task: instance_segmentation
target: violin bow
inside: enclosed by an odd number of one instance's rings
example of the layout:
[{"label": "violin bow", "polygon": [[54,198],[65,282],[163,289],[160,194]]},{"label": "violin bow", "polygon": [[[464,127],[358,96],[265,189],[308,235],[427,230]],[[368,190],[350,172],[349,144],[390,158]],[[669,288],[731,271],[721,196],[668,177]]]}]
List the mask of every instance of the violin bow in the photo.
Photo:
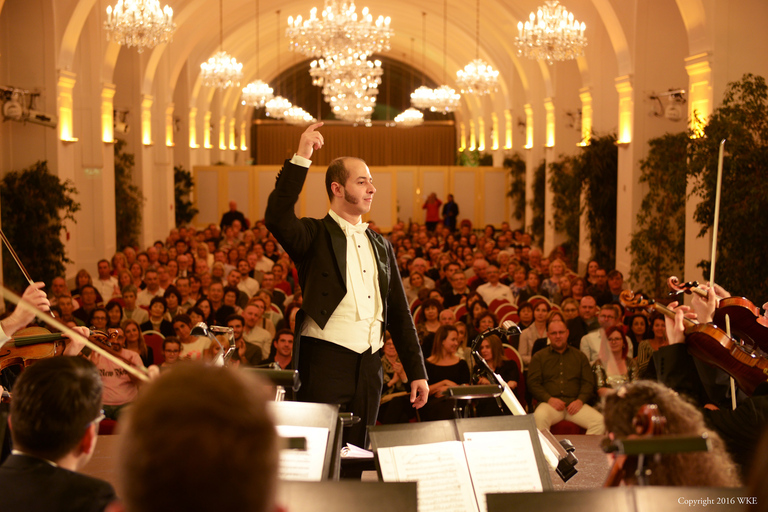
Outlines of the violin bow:
[{"label": "violin bow", "polygon": [[45,314],[22,299],[17,295],[3,286],[2,291],[3,297],[23,309],[34,314],[39,319],[50,326],[60,331],[64,334],[82,342],[92,350],[105,357],[115,364],[123,368],[137,378],[147,382],[150,380],[147,374],[140,371],[136,368],[126,363],[80,334],[74,331],[58,320]]},{"label": "violin bow", "polygon": [[[0,237],[3,243],[14,260],[22,273],[30,285],[35,285],[33,280],[22,263],[19,257],[10,243],[3,231],[0,228]],[[50,316],[53,317],[53,312],[50,312]]]},{"label": "violin bow", "polygon": [[[724,155],[724,145],[727,139],[722,139],[719,146],[718,163],[718,169],[716,185],[716,192],[711,255],[710,277],[709,282],[712,289],[711,293],[714,293],[716,255],[719,221],[719,215]],[[736,409],[736,401],[735,380],[731,376],[730,381],[732,408]],[[730,336],[730,321],[726,314],[726,327],[727,335]]]}]

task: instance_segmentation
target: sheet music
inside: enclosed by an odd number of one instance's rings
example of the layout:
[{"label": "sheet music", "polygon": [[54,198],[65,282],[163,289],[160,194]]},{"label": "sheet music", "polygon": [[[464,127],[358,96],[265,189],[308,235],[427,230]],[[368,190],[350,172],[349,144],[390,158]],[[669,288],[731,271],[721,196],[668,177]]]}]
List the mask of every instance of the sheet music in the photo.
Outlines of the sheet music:
[{"label": "sheet music", "polygon": [[491,493],[526,492],[535,491],[541,492],[543,488],[529,432],[521,429],[511,431],[477,432],[465,432],[463,445],[477,501],[481,512],[487,512],[485,495]]},{"label": "sheet music", "polygon": [[329,434],[329,428],[282,425],[276,425],[277,432],[280,437],[304,437],[306,441],[306,450],[290,450],[286,449],[280,450],[279,471],[279,478],[286,480],[309,481],[321,481],[323,474],[323,467]]},{"label": "sheet music", "polygon": [[416,481],[418,488],[418,512],[474,512],[478,511],[462,443],[457,440],[437,443],[381,448],[377,450],[383,480],[390,482]]}]

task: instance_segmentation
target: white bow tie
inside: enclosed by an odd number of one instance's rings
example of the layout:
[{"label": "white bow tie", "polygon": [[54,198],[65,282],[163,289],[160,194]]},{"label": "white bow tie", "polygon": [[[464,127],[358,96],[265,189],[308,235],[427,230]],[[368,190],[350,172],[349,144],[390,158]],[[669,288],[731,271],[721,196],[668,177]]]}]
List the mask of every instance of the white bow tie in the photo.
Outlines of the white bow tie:
[{"label": "white bow tie", "polygon": [[356,233],[360,234],[364,234],[368,226],[368,223],[360,223],[356,225],[352,225],[347,223],[341,226],[341,227],[344,232],[346,236],[349,236]]}]

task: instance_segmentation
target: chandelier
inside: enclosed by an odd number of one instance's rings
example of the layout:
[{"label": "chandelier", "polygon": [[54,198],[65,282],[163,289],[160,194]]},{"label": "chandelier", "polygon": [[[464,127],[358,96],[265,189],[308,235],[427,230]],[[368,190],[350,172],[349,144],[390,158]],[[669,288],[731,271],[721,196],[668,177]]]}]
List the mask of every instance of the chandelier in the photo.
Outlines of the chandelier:
[{"label": "chandelier", "polygon": [[420,109],[428,109],[432,106],[434,95],[434,90],[428,87],[424,86],[420,86],[410,95],[411,99],[411,103],[415,108]]},{"label": "chandelier", "polygon": [[461,96],[452,88],[447,85],[442,85],[433,90],[432,104],[430,107],[430,111],[445,114],[453,112],[459,108]]},{"label": "chandelier", "polygon": [[355,123],[369,123],[376,103],[376,98],[375,94],[370,94],[360,91],[353,91],[351,92],[340,92],[330,97],[328,101],[332,107],[332,111],[336,117],[344,121]]},{"label": "chandelier", "polygon": [[499,72],[493,68],[479,57],[479,43],[480,23],[479,0],[476,1],[476,58],[466,65],[463,70],[457,71],[457,82],[462,94],[472,94],[485,95],[496,90],[498,81]]},{"label": "chandelier", "polygon": [[264,107],[267,101],[268,101],[274,97],[273,90],[269,85],[261,80],[257,80],[250,83],[242,90],[242,104],[259,108]]},{"label": "chandelier", "polygon": [[284,118],[286,113],[292,106],[291,102],[281,96],[277,96],[266,102],[265,107],[266,111],[266,115],[275,119],[279,120]]},{"label": "chandelier", "polygon": [[[272,88],[266,83],[258,79],[250,83],[242,90],[242,104],[252,106],[257,109],[265,106],[266,102],[274,97]],[[256,5],[256,34],[255,32],[256,47],[255,51],[256,55],[256,64],[257,73],[260,69],[259,60],[260,25],[259,20],[259,2],[257,0]]]},{"label": "chandelier", "polygon": [[313,79],[312,84],[323,88],[323,93],[326,100],[340,92],[351,93],[360,92],[376,96],[378,92],[378,87],[381,83],[381,77],[383,73],[380,60],[371,61],[364,58],[345,58],[339,59],[328,58],[315,60],[310,63],[310,75]]},{"label": "chandelier", "polygon": [[574,19],[573,13],[569,13],[557,0],[546,0],[546,5],[540,6],[536,14],[531,11],[529,21],[518,23],[518,35],[515,39],[515,44],[518,50],[518,55],[523,55],[531,59],[544,60],[551,65],[556,61],[571,60],[583,55],[587,42],[584,34],[586,26]]},{"label": "chandelier", "polygon": [[119,0],[114,8],[107,6],[107,19],[105,26],[108,41],[112,40],[118,44],[128,47],[136,46],[139,53],[152,48],[161,43],[169,42],[176,27],[173,21],[173,10],[167,5],[161,8],[158,0]]},{"label": "chandelier", "polygon": [[238,87],[243,76],[242,70],[243,64],[236,61],[236,59],[223,50],[223,0],[220,0],[220,48],[218,52],[206,62],[201,64],[201,77],[203,85],[223,89],[233,86]]},{"label": "chandelier", "polygon": [[408,128],[420,125],[423,123],[423,115],[420,111],[412,107],[407,109],[403,112],[394,118],[394,120],[397,124],[398,127]]},{"label": "chandelier", "polygon": [[306,125],[311,123],[315,121],[314,117],[300,107],[292,106],[286,110],[284,114],[285,120],[288,124],[297,125]]},{"label": "chandelier", "polygon": [[358,57],[390,50],[390,39],[393,34],[388,17],[379,16],[375,23],[366,6],[359,17],[354,2],[343,1],[339,3],[335,0],[324,0],[324,7],[320,18],[317,17],[317,7],[311,9],[309,19],[303,20],[301,16],[288,18],[288,28],[285,33],[289,39],[292,50],[313,57]]},{"label": "chandelier", "polygon": [[457,85],[460,87],[461,93],[484,95],[496,90],[499,72],[493,69],[491,66],[481,59],[474,59],[461,70],[457,71]]}]

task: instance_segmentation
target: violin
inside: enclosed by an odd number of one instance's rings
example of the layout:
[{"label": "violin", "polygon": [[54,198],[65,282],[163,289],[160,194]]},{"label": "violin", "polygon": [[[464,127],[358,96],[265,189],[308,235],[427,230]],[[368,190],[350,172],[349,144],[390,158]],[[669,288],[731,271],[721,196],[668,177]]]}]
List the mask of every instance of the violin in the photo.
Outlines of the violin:
[{"label": "violin", "polygon": [[[726,314],[730,319],[731,335],[741,340],[744,344],[760,350],[764,355],[768,354],[768,318],[760,314],[760,308],[745,297],[726,297],[716,296],[719,302],[712,321],[717,325],[726,325]],[[668,279],[668,285],[675,291],[698,295],[705,298],[708,296],[708,292],[702,289],[697,281],[683,283],[679,283],[678,278],[673,276]]]},{"label": "violin", "polygon": [[[630,435],[625,439],[634,439],[662,435],[666,426],[666,419],[660,412],[656,404],[644,404],[638,411],[632,421],[632,424],[635,434]],[[620,454],[615,456],[614,462],[610,470],[603,487],[615,487],[620,485],[626,478],[627,474],[635,474],[638,469],[638,457]],[[603,450],[608,448],[604,442]],[[606,440],[610,445],[610,440]]]},{"label": "violin", "polygon": [[[768,379],[768,359],[763,351],[753,346],[746,345],[741,341],[730,336],[724,331],[713,324],[699,323],[684,317],[685,335],[685,342],[691,355],[712,366],[722,369],[734,378],[737,385],[749,396],[753,394],[757,386]],[[675,318],[675,312],[667,307],[652,300],[640,294],[635,295],[632,291],[626,290],[619,295],[623,306],[639,308],[641,307],[654,309],[670,318]]]},{"label": "violin", "polygon": [[0,349],[0,370],[13,366],[27,367],[38,359],[62,355],[66,347],[67,339],[60,333],[54,333],[42,327],[35,326],[21,329],[7,342]]}]

